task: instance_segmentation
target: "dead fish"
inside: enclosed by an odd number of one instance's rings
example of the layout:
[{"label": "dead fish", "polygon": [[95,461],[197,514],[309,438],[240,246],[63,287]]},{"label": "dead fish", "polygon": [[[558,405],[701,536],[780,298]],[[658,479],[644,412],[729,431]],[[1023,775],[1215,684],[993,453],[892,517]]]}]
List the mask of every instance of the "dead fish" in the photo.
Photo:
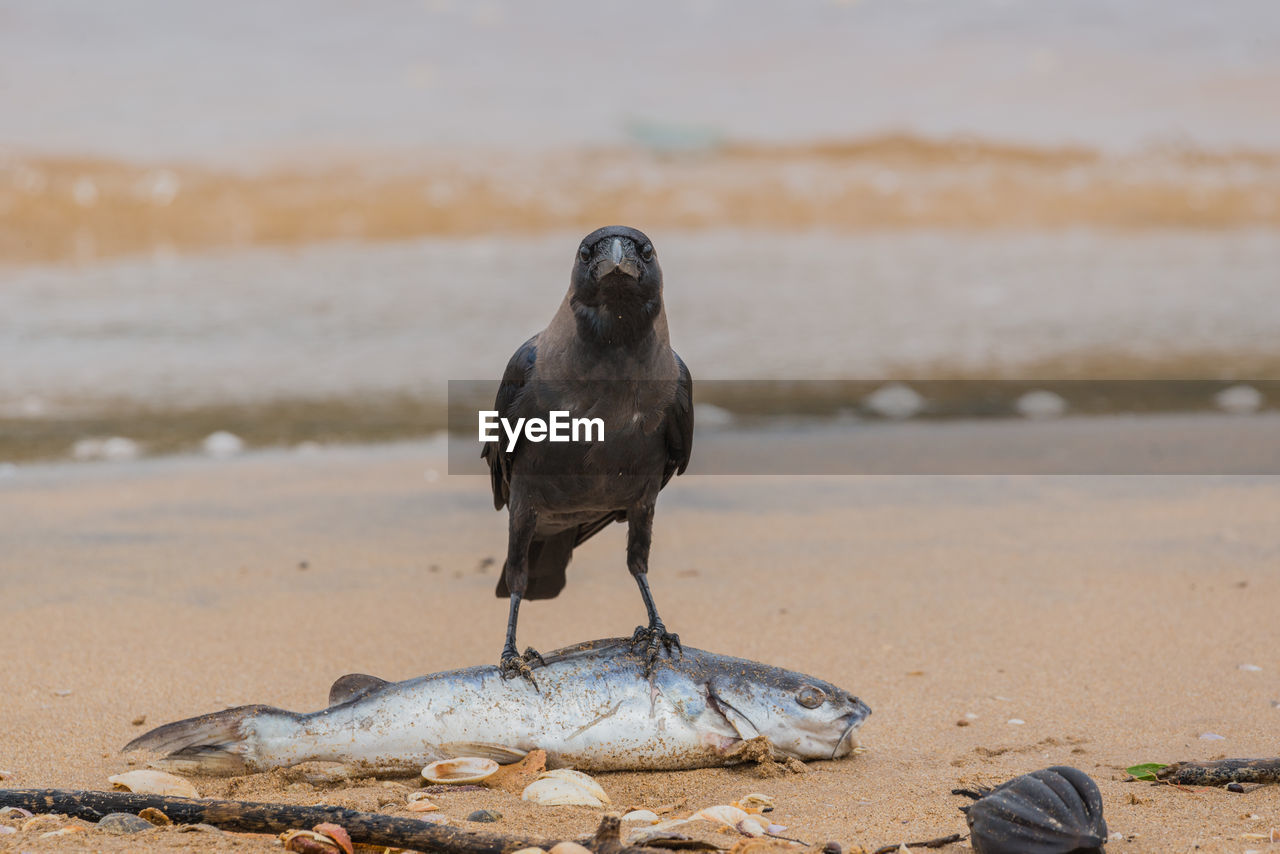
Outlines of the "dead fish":
[{"label": "dead fish", "polygon": [[871,710],[856,697],[827,682],[789,670],[689,648],[676,660],[664,660],[646,677],[647,659],[634,650],[629,638],[586,642],[545,655],[546,666],[538,669],[536,686],[525,679],[505,680],[495,665],[444,672],[396,683],[355,675],[339,678],[330,694],[331,707],[308,715],[257,704],[225,710],[161,726],[131,741],[124,749],[165,753],[157,767],[223,775],[265,771],[311,761],[327,761],[362,767],[409,769],[452,756],[482,756],[504,764],[517,761],[536,747],[546,751],[550,765],[588,770],[669,770],[725,765],[743,761],[733,750],[745,741],[765,735],[778,755],[803,760],[841,758],[858,746],[857,731]]}]

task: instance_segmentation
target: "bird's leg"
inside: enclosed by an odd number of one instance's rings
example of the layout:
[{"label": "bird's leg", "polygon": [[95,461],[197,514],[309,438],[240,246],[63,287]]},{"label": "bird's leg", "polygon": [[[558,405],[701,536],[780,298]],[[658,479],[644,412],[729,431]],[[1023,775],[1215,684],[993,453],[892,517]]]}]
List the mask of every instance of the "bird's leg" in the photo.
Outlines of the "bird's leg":
[{"label": "bird's leg", "polygon": [[524,677],[537,687],[531,672],[531,662],[545,663],[540,654],[530,646],[522,657],[517,651],[516,640],[519,606],[527,587],[528,579],[528,556],[536,525],[536,513],[530,510],[519,510],[513,505],[510,514],[508,556],[503,569],[508,587],[511,592],[508,624],[499,666],[503,678]]},{"label": "bird's leg", "polygon": [[628,527],[628,567],[640,590],[648,616],[648,626],[637,627],[632,638],[632,644],[645,644],[647,661],[646,673],[651,671],[664,647],[669,655],[682,649],[678,635],[668,632],[657,611],[647,580],[647,564],[651,544],[654,504],[650,504],[629,509],[627,513]]}]

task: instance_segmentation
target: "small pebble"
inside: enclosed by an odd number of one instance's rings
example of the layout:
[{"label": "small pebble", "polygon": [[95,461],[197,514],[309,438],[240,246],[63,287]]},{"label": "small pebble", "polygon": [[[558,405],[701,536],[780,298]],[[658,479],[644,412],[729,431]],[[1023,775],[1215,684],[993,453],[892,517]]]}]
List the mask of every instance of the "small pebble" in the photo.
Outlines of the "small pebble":
[{"label": "small pebble", "polygon": [[960,719],[956,721],[956,726],[962,727],[966,727],[970,725],[970,721],[966,719]]},{"label": "small pebble", "polygon": [[1198,739],[1203,740],[1212,741],[1221,740],[1225,740],[1224,736],[1211,732],[1205,732],[1200,735]]},{"label": "small pebble", "polygon": [[97,822],[98,827],[110,833],[117,834],[128,834],[153,829],[155,825],[137,815],[123,812],[109,813]]},{"label": "small pebble", "polygon": [[1251,664],[1241,664],[1238,669],[1242,671],[1255,672],[1260,672],[1263,668],[1257,665]]},{"label": "small pebble", "polygon": [[1232,782],[1234,783],[1229,783],[1226,787],[1227,791],[1235,793],[1243,793],[1244,789],[1243,785],[1237,782]]},{"label": "small pebble", "polygon": [[146,720],[146,715],[140,715],[131,720],[131,725],[136,726],[141,726],[145,724]]},{"label": "small pebble", "polygon": [[224,459],[238,455],[244,450],[244,441],[239,437],[227,431],[216,431],[205,438],[202,444],[203,451],[208,456],[220,459]]},{"label": "small pebble", "polygon": [[6,770],[0,770],[0,781],[4,780],[12,776],[13,776],[13,772]]},{"label": "small pebble", "polygon": [[842,854],[842,847],[838,842],[830,841],[823,845],[822,849],[822,854]]},{"label": "small pebble", "polygon": [[54,696],[64,697],[69,696],[73,693],[72,689],[58,689],[53,691]]},{"label": "small pebble", "polygon": [[1031,419],[1047,419],[1059,417],[1065,413],[1067,408],[1067,403],[1061,396],[1053,392],[1045,390],[1032,390],[1019,397],[1015,403],[1015,409],[1022,416]]},{"label": "small pebble", "polygon": [[863,404],[874,413],[883,417],[896,420],[909,418],[917,414],[925,408],[926,401],[919,393],[907,386],[900,383],[891,383],[877,389],[864,399]]},{"label": "small pebble", "polygon": [[467,816],[467,820],[472,822],[489,823],[500,821],[502,818],[502,813],[492,810],[482,809],[472,812]]},{"label": "small pebble", "polygon": [[1008,724],[1013,725],[1024,725],[1025,721],[1021,719],[1013,718],[1008,720]]},{"label": "small pebble", "polygon": [[14,834],[18,832],[17,828],[12,827],[7,825],[0,824],[0,835]]},{"label": "small pebble", "polygon": [[1218,392],[1215,396],[1215,403],[1219,409],[1232,414],[1249,414],[1257,411],[1263,404],[1263,396],[1257,389],[1251,386],[1241,384],[1229,387]]}]

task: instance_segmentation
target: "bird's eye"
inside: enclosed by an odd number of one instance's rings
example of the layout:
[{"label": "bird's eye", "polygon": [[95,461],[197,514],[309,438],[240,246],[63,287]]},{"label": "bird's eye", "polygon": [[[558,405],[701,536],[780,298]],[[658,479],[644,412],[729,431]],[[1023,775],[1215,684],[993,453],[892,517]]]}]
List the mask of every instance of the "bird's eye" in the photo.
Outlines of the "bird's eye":
[{"label": "bird's eye", "polygon": [[586,262],[590,260],[591,256],[591,250],[589,246],[584,243],[580,248],[578,253],[581,261]]},{"label": "bird's eye", "polygon": [[653,247],[651,243],[645,243],[642,247],[640,251],[643,260],[647,261],[652,259],[654,252]]},{"label": "bird's eye", "polygon": [[813,686],[804,686],[797,692],[796,699],[803,706],[810,709],[816,709],[824,703],[825,699],[825,695],[823,691]]}]

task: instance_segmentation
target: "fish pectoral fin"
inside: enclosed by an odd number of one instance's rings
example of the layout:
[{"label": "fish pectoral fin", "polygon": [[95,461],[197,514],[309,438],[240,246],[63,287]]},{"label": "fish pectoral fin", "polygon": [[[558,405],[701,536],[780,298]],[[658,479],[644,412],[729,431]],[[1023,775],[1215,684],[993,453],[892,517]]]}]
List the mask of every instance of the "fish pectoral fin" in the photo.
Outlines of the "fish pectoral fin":
[{"label": "fish pectoral fin", "polygon": [[452,758],[466,756],[490,759],[501,765],[511,764],[522,760],[529,752],[497,744],[480,742],[451,742],[439,745],[439,750]]},{"label": "fish pectoral fin", "polygon": [[756,726],[744,715],[717,695],[714,691],[708,691],[708,699],[717,712],[727,721],[737,734],[741,741],[749,741],[761,735]]},{"label": "fish pectoral fin", "polygon": [[390,682],[368,674],[346,674],[336,680],[330,688],[328,703],[332,706],[348,702]]}]

